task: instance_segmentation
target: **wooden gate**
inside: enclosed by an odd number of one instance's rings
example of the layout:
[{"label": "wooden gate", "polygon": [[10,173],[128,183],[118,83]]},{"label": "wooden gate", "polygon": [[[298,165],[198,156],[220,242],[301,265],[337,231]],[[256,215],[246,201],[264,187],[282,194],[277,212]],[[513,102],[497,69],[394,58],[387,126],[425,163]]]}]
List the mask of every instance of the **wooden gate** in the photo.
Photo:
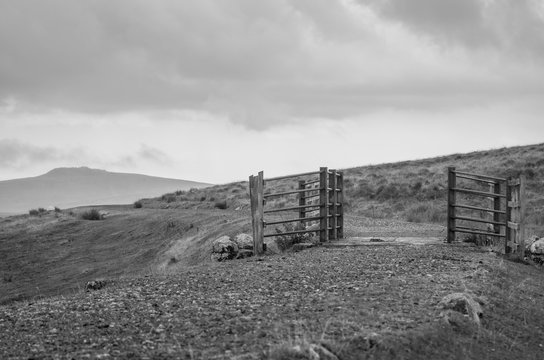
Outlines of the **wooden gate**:
[{"label": "wooden gate", "polygon": [[[506,254],[513,253],[523,258],[524,252],[525,179],[524,174],[515,179],[508,179],[459,171],[452,167],[448,167],[448,204],[447,241],[450,243],[456,240],[456,233],[465,233],[504,240],[504,250]],[[458,203],[458,194],[465,194],[467,198],[486,198],[491,201],[488,206],[479,204],[463,203]],[[467,183],[489,186],[487,190],[477,189],[466,187],[457,187],[460,179]],[[477,212],[481,214],[488,214],[488,220],[482,216],[478,218],[471,215],[460,214],[460,209],[464,212]],[[469,224],[485,224],[487,228],[476,227]]]},{"label": "wooden gate", "polygon": [[[262,170],[257,176],[249,176],[250,195],[254,244],[254,252],[257,256],[263,253],[264,238],[276,236],[312,233],[318,233],[321,242],[343,238],[343,173],[335,170],[329,170],[325,167],[321,167],[319,171],[264,179]],[[299,178],[305,178],[295,183],[295,189],[275,192],[266,192],[265,185],[282,180],[292,180]],[[284,197],[297,194],[298,200],[295,206],[266,208],[267,201],[273,198]],[[290,223],[308,224],[316,223],[316,226],[305,226],[301,229],[281,232],[271,232],[265,233],[265,227]],[[265,214],[276,214],[283,212],[289,212],[295,215],[295,218],[275,220],[268,220],[264,218]]]}]

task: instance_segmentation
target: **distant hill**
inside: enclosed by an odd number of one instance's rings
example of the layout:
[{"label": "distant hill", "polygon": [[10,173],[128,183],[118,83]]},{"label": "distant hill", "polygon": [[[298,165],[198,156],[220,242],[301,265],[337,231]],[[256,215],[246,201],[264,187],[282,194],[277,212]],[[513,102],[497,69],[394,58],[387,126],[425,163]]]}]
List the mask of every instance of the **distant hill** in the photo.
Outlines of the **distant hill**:
[{"label": "distant hill", "polygon": [[111,172],[85,167],[77,168],[57,168],[43,175],[34,177],[0,181],[0,214],[24,213],[33,208],[55,206],[61,208],[65,208],[88,205],[123,204],[131,203],[141,198],[156,196],[172,191],[206,187],[210,184],[184,180],[156,177],[137,174]]}]

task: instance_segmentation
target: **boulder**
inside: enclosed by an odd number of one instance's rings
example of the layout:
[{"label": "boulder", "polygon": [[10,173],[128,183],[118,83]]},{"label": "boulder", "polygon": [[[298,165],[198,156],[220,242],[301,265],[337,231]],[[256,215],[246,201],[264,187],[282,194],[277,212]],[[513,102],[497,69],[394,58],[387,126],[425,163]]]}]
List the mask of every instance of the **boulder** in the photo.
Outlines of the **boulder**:
[{"label": "boulder", "polygon": [[532,254],[544,254],[544,239],[540,239],[535,241],[530,245],[529,249]]},{"label": "boulder", "polygon": [[106,284],[107,283],[106,280],[94,280],[86,283],[85,288],[87,291],[94,290],[99,290],[103,288]]},{"label": "boulder", "polygon": [[276,241],[272,238],[266,238],[265,240],[264,238],[265,251],[266,253],[271,254],[277,254],[281,253],[281,251]]},{"label": "boulder", "polygon": [[228,236],[221,236],[221,237],[213,241],[212,248],[212,258],[218,261],[228,260],[236,258],[239,251],[238,245]]},{"label": "boulder", "polygon": [[442,315],[449,324],[458,323],[460,318],[456,314],[452,314],[451,311],[456,312],[461,314],[474,324],[478,326],[480,325],[480,318],[484,315],[479,301],[479,299],[468,293],[453,293],[446,296],[440,301],[439,306],[448,311]]},{"label": "boulder", "polygon": [[239,234],[234,237],[234,242],[238,245],[239,249],[245,249],[252,250],[254,245],[252,236],[244,233]]}]

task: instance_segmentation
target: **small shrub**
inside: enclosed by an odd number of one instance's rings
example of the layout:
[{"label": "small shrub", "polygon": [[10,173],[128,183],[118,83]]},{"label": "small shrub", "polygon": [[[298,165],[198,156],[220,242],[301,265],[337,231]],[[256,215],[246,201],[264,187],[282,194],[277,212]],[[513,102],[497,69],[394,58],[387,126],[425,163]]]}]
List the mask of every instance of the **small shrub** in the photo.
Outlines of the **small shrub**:
[{"label": "small shrub", "polygon": [[102,220],[103,218],[98,210],[94,209],[92,209],[84,212],[80,215],[81,219],[88,220]]},{"label": "small shrub", "polygon": [[60,208],[56,207],[55,206],[54,211],[57,213],[63,212],[62,211]]},{"label": "small shrub", "polygon": [[206,200],[206,196],[201,196],[200,199],[201,203],[202,202]]},{"label": "small shrub", "polygon": [[214,207],[223,210],[228,208],[226,200],[221,200],[223,201],[219,201],[215,202]]},{"label": "small shrub", "polygon": [[290,248],[294,245],[300,243],[308,242],[312,240],[316,233],[305,233],[286,235],[282,235],[282,233],[296,231],[301,230],[305,230],[304,224],[298,223],[296,225],[290,224],[285,224],[280,228],[276,228],[275,230],[278,235],[276,237],[276,242],[280,250],[284,251]]},{"label": "small shrub", "polygon": [[39,216],[40,214],[38,210],[36,209],[33,209],[29,210],[29,215],[32,216]]},{"label": "small shrub", "polygon": [[143,206],[141,201],[137,201],[135,202],[134,203],[134,208],[142,208],[142,206]]},{"label": "small shrub", "polygon": [[179,196],[185,193],[185,192],[181,190],[177,190],[175,193],[176,196]]},{"label": "small shrub", "polygon": [[38,208],[38,212],[41,214],[45,213],[48,211],[44,208],[40,208],[42,207]]}]

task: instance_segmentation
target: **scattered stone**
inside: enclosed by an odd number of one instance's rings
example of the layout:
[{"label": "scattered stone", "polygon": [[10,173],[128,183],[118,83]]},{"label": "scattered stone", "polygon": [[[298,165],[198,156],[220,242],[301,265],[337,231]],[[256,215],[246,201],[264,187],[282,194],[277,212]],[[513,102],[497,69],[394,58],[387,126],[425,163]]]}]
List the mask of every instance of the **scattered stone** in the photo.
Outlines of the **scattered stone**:
[{"label": "scattered stone", "polygon": [[215,240],[212,245],[212,259],[219,261],[230,260],[236,258],[239,251],[238,245],[228,236],[222,236]]},{"label": "scattered stone", "polygon": [[532,254],[544,254],[544,239],[539,239],[537,240],[536,240],[531,244],[529,249]]},{"label": "scattered stone", "polygon": [[254,255],[253,252],[253,250],[243,249],[239,251],[236,257],[236,259],[241,259],[251,257]]},{"label": "scattered stone", "polygon": [[264,241],[264,249],[267,253],[272,254],[277,254],[281,253],[281,251],[275,239],[271,238],[266,238]]},{"label": "scattered stone", "polygon": [[478,301],[485,302],[481,299],[479,299],[468,293],[453,293],[444,297],[439,304],[446,312],[442,314],[447,323],[457,326],[467,327],[462,324],[460,319],[457,315],[452,313],[452,311],[460,314],[478,327],[480,324],[480,319],[483,315],[482,307]]},{"label": "scattered stone", "polygon": [[296,252],[308,249],[314,247],[314,244],[312,243],[297,243],[292,246],[292,250]]},{"label": "scattered stone", "polygon": [[233,241],[238,245],[239,249],[247,249],[252,250],[253,248],[253,237],[250,235],[243,233],[236,235]]},{"label": "scattered stone", "polygon": [[106,286],[107,282],[106,280],[94,280],[86,283],[85,288],[87,291],[94,290],[99,290]]}]

